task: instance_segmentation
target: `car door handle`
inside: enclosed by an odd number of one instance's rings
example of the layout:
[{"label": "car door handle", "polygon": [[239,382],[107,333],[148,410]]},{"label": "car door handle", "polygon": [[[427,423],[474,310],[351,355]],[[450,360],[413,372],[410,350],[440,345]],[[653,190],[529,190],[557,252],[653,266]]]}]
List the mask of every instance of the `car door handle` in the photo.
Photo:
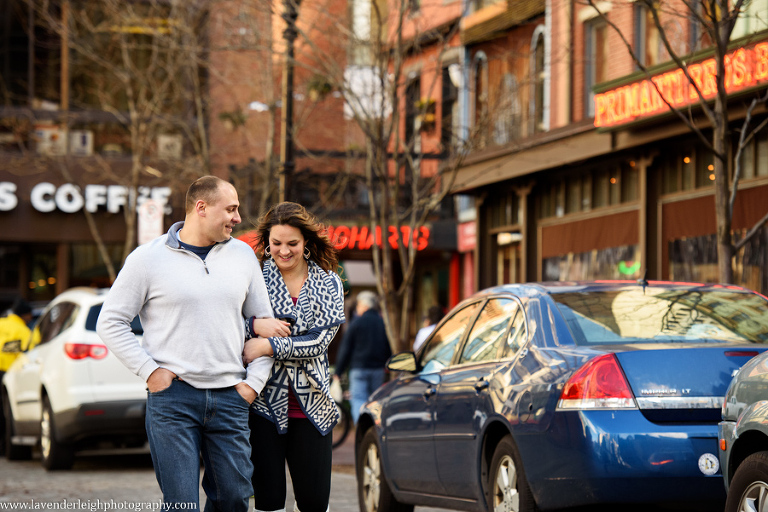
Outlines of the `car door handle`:
[{"label": "car door handle", "polygon": [[488,388],[490,383],[489,382],[489,381],[483,378],[484,379],[480,379],[475,383],[474,387],[477,392],[481,391]]},{"label": "car door handle", "polygon": [[430,386],[423,392],[423,396],[427,399],[436,394],[436,390],[435,388]]}]

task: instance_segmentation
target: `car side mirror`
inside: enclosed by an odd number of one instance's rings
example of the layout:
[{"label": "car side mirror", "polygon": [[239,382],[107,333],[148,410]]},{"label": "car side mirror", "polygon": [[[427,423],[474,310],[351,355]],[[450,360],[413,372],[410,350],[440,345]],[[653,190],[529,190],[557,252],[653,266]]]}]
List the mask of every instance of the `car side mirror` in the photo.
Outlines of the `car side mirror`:
[{"label": "car side mirror", "polygon": [[403,352],[391,356],[387,362],[386,367],[392,371],[396,371],[414,373],[418,371],[418,366],[414,352]]}]

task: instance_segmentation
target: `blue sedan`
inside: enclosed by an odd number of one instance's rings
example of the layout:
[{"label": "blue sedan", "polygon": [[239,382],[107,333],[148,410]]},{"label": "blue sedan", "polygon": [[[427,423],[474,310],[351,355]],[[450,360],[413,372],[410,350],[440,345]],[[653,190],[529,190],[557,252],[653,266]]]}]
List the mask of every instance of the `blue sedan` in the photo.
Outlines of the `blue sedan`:
[{"label": "blue sedan", "polygon": [[363,407],[356,431],[357,478],[360,507],[363,512],[410,512],[416,504],[471,511],[530,511],[599,504],[623,503],[698,504],[700,508],[722,509],[725,497],[718,457],[718,427],[724,395],[734,373],[752,357],[768,348],[768,299],[740,287],[701,284],[633,281],[627,282],[551,283],[500,286],[480,292],[452,309],[417,353],[407,352],[393,356],[387,366],[397,375],[374,393]]}]

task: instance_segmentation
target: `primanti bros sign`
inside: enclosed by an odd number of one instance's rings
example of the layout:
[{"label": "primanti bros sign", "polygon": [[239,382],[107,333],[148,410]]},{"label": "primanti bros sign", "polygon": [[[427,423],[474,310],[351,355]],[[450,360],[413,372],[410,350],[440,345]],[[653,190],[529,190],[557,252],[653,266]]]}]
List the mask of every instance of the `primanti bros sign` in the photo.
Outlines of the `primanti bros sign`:
[{"label": "primanti bros sign", "polygon": [[[652,77],[600,93],[595,95],[595,109],[594,126],[609,128],[670,111],[665,99],[676,109],[700,102],[699,96],[682,69],[677,68]],[[725,90],[730,94],[768,82],[768,42],[762,42],[738,48],[725,56]],[[705,99],[712,99],[717,93],[716,76],[717,68],[715,59],[711,58],[687,66],[689,74]]]}]

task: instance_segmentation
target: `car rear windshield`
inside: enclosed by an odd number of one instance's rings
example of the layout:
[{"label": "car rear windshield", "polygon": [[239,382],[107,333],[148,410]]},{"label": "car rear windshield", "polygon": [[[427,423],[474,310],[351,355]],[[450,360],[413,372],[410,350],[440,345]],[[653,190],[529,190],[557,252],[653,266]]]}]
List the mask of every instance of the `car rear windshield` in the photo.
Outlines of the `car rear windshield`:
[{"label": "car rear windshield", "polygon": [[[100,312],[103,304],[99,304],[91,307],[89,311],[85,326],[87,330],[92,331],[96,331],[96,325],[98,318]],[[131,329],[134,334],[143,334],[143,330],[138,316],[135,316],[131,323]]]},{"label": "car rear windshield", "polygon": [[768,301],[756,294],[717,289],[676,289],[648,287],[644,289],[639,286],[635,289],[557,293],[552,296],[569,327],[577,345],[643,342],[737,342],[768,343]]}]

